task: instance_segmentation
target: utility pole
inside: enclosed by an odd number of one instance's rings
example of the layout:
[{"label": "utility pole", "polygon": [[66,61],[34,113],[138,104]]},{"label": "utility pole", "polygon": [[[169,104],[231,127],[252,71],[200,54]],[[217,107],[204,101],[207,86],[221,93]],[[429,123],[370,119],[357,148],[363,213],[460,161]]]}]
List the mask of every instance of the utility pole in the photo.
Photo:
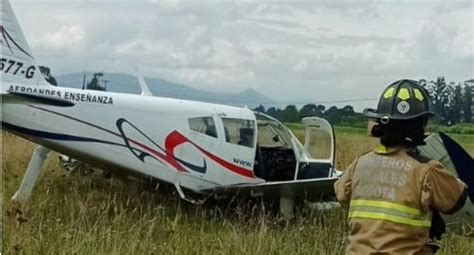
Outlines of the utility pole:
[{"label": "utility pole", "polygon": [[84,73],[83,78],[82,90],[85,90],[86,86],[85,88],[86,84],[86,73],[85,75]]},{"label": "utility pole", "polygon": [[109,81],[110,80],[103,80],[104,86],[104,90],[107,91],[107,85]]}]

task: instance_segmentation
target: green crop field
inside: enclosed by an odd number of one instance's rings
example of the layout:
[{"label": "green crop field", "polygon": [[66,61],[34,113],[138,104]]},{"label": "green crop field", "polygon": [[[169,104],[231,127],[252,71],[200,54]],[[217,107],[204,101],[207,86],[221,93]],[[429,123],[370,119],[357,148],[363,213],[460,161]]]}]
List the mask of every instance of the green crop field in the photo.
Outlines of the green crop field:
[{"label": "green crop field", "polygon": [[[293,222],[285,223],[265,204],[255,201],[237,206],[217,205],[211,202],[201,206],[194,206],[182,201],[169,189],[153,189],[151,185],[139,181],[114,178],[108,179],[97,176],[66,172],[59,165],[56,154],[49,157],[32,196],[26,205],[13,204],[10,199],[19,184],[29,161],[34,145],[4,132],[2,139],[3,194],[2,251],[6,254],[343,254],[346,234],[345,212],[341,209],[318,211],[302,208]],[[337,128],[337,169],[344,169],[355,156],[371,149],[377,143],[374,139],[367,137],[365,129]],[[451,225],[443,240],[441,254],[474,254],[473,219],[462,219]],[[455,135],[456,139],[472,153],[474,153],[474,135]],[[305,134],[298,125],[291,125],[299,139]]]}]

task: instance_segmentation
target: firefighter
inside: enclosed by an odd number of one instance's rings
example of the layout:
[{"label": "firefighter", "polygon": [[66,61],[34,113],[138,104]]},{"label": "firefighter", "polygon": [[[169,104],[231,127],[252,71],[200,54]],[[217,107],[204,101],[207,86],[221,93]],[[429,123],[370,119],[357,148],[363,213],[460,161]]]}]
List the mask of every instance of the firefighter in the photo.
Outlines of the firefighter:
[{"label": "firefighter", "polygon": [[348,209],[349,229],[348,244],[346,250],[346,254],[430,254],[436,252],[433,239],[440,238],[445,226],[439,213],[452,214],[462,208],[467,198],[467,186],[449,173],[440,163],[421,156],[417,151],[417,146],[424,145],[425,126],[434,113],[429,111],[428,95],[425,90],[412,80],[399,80],[388,86],[382,94],[377,109],[366,109],[363,114],[377,123],[371,127],[371,134],[380,139],[380,144],[372,151],[358,157],[344,172],[342,176],[335,184],[335,190],[338,201]]}]

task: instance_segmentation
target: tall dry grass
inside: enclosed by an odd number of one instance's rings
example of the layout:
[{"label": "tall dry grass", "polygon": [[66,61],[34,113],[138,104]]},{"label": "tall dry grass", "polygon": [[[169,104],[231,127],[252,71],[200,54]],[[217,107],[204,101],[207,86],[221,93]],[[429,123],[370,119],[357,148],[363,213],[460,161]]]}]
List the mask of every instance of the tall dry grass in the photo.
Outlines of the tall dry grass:
[{"label": "tall dry grass", "polygon": [[[39,181],[29,202],[22,206],[11,202],[10,198],[20,183],[34,146],[25,140],[3,133],[3,179],[3,238],[2,251],[6,254],[339,254],[343,253],[346,233],[345,214],[341,209],[325,211],[314,211],[303,209],[297,213],[297,219],[289,224],[279,220],[269,205],[258,201],[231,207],[211,203],[200,206],[194,206],[182,201],[172,191],[164,189],[155,190],[147,184],[137,181],[127,181],[67,173],[59,166],[56,155],[50,156],[40,176]],[[375,142],[362,135],[349,132],[342,132],[337,135],[338,160],[337,165],[341,170],[357,155],[371,148]],[[472,237],[463,236],[460,231],[448,233],[444,240],[442,254],[474,254],[474,243]]]}]

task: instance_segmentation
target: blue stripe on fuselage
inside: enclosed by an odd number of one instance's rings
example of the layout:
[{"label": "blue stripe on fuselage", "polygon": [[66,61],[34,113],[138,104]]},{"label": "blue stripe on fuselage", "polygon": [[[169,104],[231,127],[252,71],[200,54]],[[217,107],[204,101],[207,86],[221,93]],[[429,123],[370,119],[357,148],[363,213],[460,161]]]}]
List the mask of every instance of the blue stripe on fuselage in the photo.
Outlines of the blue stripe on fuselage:
[{"label": "blue stripe on fuselage", "polygon": [[2,128],[6,129],[6,130],[22,134],[39,138],[58,140],[65,141],[91,142],[111,144],[117,144],[115,143],[106,141],[92,138],[83,137],[64,134],[53,133],[49,132],[30,129],[10,124],[2,121]]}]

